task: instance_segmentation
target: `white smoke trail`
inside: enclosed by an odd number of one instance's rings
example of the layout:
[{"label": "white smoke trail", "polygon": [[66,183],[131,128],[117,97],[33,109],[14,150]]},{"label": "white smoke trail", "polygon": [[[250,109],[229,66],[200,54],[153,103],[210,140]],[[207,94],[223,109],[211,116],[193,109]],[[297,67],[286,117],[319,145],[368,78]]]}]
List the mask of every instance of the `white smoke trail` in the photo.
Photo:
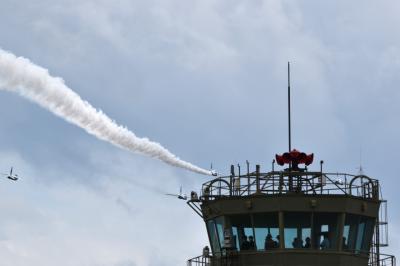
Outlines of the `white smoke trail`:
[{"label": "white smoke trail", "polygon": [[0,90],[3,90],[15,92],[47,109],[58,116],[73,124],[77,125],[98,138],[109,142],[117,146],[130,151],[140,153],[160,160],[171,165],[189,170],[200,174],[211,175],[212,172],[201,168],[180,159],[158,143],[153,142],[146,138],[140,138],[126,128],[117,124],[106,115],[100,111],[96,109],[86,101],[82,100],[79,95],[66,86],[61,78],[50,76],[47,70],[30,62],[29,60],[22,57],[17,57],[13,54],[0,49]]}]

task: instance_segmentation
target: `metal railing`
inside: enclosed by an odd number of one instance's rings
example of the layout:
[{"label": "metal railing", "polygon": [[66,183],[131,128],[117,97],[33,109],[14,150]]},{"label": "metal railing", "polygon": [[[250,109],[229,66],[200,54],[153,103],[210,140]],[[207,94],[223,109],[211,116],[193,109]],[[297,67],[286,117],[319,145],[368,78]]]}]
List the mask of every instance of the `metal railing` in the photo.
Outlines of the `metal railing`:
[{"label": "metal railing", "polygon": [[374,255],[370,256],[370,259],[368,265],[371,266],[396,266],[396,259],[393,255],[381,254],[379,255],[379,259],[375,256]]},{"label": "metal railing", "polygon": [[255,194],[265,194],[270,195],[279,194],[300,193],[308,195],[349,195],[369,199],[380,200],[380,189],[378,180],[373,179],[363,175],[354,175],[342,173],[329,173],[301,171],[273,171],[266,173],[253,172],[245,175],[235,175],[220,177],[214,179],[203,184],[201,197],[205,200],[227,196],[245,196]]},{"label": "metal railing", "polygon": [[[382,254],[381,253],[378,261],[375,256],[371,256],[369,261],[367,266],[396,266],[396,258],[392,255]],[[198,256],[196,257],[188,260],[187,262],[187,266],[211,266],[211,256],[206,257],[204,256]]]},{"label": "metal railing", "polygon": [[210,257],[201,256],[197,256],[197,257],[190,259],[187,262],[187,266],[210,266]]}]

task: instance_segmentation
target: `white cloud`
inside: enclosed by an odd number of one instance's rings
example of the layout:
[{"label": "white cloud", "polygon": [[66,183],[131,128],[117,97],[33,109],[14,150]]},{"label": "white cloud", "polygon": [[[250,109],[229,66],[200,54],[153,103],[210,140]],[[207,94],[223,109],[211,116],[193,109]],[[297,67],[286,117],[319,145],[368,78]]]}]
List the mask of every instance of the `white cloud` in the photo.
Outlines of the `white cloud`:
[{"label": "white cloud", "polygon": [[[324,159],[327,170],[356,172],[361,145],[363,152],[363,165],[368,174],[381,179],[392,217],[391,245],[394,252],[398,252],[398,208],[395,204],[398,166],[397,158],[399,127],[397,122],[399,110],[398,74],[400,38],[397,1],[363,1],[330,3],[318,1],[299,2],[287,1],[158,1],[62,1],[18,2],[5,0],[0,13],[5,22],[0,25],[2,46],[49,68],[54,73],[65,78],[67,84],[113,118],[142,135],[150,136],[184,158],[206,167],[212,160],[219,171],[228,169],[229,164],[250,160],[253,165],[260,162],[267,171],[274,154],[286,149],[286,61],[292,61],[293,133],[295,146],[307,152],[315,152],[317,160]],[[182,202],[160,196],[164,192],[175,192],[183,182],[184,188],[198,189],[204,179],[163,166],[158,162],[117,151],[21,100],[3,94],[0,100],[0,111],[4,114],[0,134],[0,147],[13,153],[2,156],[2,167],[17,166],[24,178],[16,184],[2,182],[0,207],[6,218],[0,231],[0,255],[10,265],[54,265],[61,261],[67,265],[182,265],[187,258],[198,255],[207,241],[203,222]]]},{"label": "white cloud", "polygon": [[[206,240],[202,221],[181,201],[167,197],[160,192],[165,189],[177,187],[172,175],[162,170],[163,178],[143,160],[139,160],[129,167],[107,163],[112,157],[99,158],[114,176],[99,172],[95,173],[101,185],[96,189],[74,182],[66,183],[62,182],[49,185],[35,182],[35,178],[30,177],[28,173],[29,165],[14,160],[17,157],[3,154],[2,158],[13,159],[25,173],[18,183],[1,187],[2,198],[1,207],[4,218],[1,222],[0,237],[0,253],[2,264],[7,266],[30,265],[150,265],[154,259],[152,254],[157,253],[167,266],[182,263],[190,256],[195,256]],[[135,172],[129,171],[136,165],[145,170]],[[138,173],[142,176],[142,185],[129,180],[139,180]],[[165,184],[166,180],[172,180],[174,184]],[[129,172],[134,176],[123,176]],[[194,245],[188,247],[185,242]]]}]

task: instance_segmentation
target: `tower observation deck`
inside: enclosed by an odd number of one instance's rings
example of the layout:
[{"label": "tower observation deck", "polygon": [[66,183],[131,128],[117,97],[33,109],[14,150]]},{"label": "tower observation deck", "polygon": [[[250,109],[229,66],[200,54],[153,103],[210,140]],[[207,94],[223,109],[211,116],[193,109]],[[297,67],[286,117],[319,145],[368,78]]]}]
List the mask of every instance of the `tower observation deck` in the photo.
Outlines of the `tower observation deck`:
[{"label": "tower observation deck", "polygon": [[[354,175],[343,173],[324,173],[322,160],[318,171],[308,171],[307,166],[313,161],[313,154],[308,155],[295,150],[276,157],[276,163],[289,165],[287,169],[275,170],[275,159],[270,172],[262,172],[259,165],[251,172],[247,163],[247,174],[235,174],[235,167],[231,165],[231,175],[218,177],[203,184],[200,196],[193,192],[187,203],[205,222],[211,248],[205,247],[201,256],[188,260],[187,265],[198,265],[217,266],[221,265],[238,266],[258,266],[262,265],[279,266],[304,266],[308,265],[341,266],[367,266],[396,265],[394,256],[383,254],[381,248],[387,245],[386,201],[382,199],[379,180],[363,175]],[[305,164],[305,168],[299,168],[298,164]]]}]

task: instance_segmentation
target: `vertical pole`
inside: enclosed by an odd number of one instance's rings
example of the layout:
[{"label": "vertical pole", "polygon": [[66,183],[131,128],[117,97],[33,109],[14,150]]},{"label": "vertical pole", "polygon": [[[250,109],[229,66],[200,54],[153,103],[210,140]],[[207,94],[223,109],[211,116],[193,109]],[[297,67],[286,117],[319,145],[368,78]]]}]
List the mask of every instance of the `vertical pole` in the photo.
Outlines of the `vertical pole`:
[{"label": "vertical pole", "polygon": [[232,196],[233,186],[233,182],[235,174],[234,167],[234,165],[231,165],[231,169],[230,184],[230,189],[229,187],[230,191],[230,196]]},{"label": "vertical pole", "polygon": [[275,177],[274,169],[275,159],[273,159],[272,164],[272,178],[273,190],[272,190],[273,192],[271,193],[275,194],[275,180],[276,182]]},{"label": "vertical pole", "polygon": [[272,172],[274,172],[274,169],[275,159],[273,159],[272,164]]},{"label": "vertical pole", "polygon": [[290,88],[290,62],[288,62],[288,136],[289,152],[292,150],[291,147],[291,105]]},{"label": "vertical pole", "polygon": [[279,248],[283,249],[285,248],[284,241],[285,238],[284,233],[284,215],[282,211],[279,211],[279,237],[280,235],[279,242]]},{"label": "vertical pole", "polygon": [[[288,62],[288,143],[289,153],[290,153],[292,149],[291,148],[291,107],[290,82],[290,62]],[[289,166],[289,175],[288,179],[289,185],[289,191],[292,192],[293,190],[293,178],[291,174],[290,173],[292,169],[292,164],[290,161]]]},{"label": "vertical pole", "polygon": [[248,186],[247,191],[248,189],[248,195],[250,195],[250,179],[249,166],[249,162],[250,161],[246,160],[247,170],[247,182]]},{"label": "vertical pole", "polygon": [[323,193],[323,188],[324,184],[323,184],[324,182],[323,177],[324,179],[323,174],[323,165],[324,161],[322,159],[320,162],[320,168],[321,178],[321,182],[320,191],[322,195]]},{"label": "vertical pole", "polygon": [[236,185],[234,180],[234,186],[235,194],[240,195],[241,189],[241,175],[240,177],[241,173],[241,169],[240,164],[237,164],[238,168],[238,176],[237,180],[235,177],[237,184],[236,182]]},{"label": "vertical pole", "polygon": [[256,192],[257,194],[260,193],[260,165],[256,165]]},{"label": "vertical pole", "polygon": [[376,250],[376,257],[377,265],[380,265],[380,229],[379,224],[380,222],[379,213],[378,216],[376,220],[375,232]]}]

